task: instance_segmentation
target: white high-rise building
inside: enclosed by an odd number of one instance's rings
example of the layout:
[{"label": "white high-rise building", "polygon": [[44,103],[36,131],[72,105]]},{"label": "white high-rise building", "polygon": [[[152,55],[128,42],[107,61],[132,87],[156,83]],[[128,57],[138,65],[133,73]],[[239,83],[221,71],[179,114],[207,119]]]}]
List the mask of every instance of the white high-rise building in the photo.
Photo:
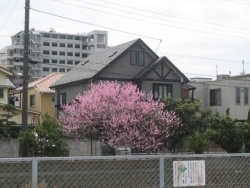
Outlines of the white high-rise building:
[{"label": "white high-rise building", "polygon": [[[107,31],[103,31],[95,30],[91,32],[87,33],[70,34],[66,33],[58,33],[52,27],[49,32],[43,31],[37,31],[34,29],[30,30],[29,44],[30,42],[29,49],[30,50],[29,57],[30,58],[29,65],[29,79],[32,80],[40,78],[53,72],[66,72],[79,63],[82,59],[87,57],[91,53],[102,50],[108,47],[108,35]],[[24,41],[24,33],[25,32],[21,31],[11,37],[12,44],[0,50],[0,66],[1,66],[13,72],[14,76],[12,80],[16,87],[22,86],[23,59]]]}]

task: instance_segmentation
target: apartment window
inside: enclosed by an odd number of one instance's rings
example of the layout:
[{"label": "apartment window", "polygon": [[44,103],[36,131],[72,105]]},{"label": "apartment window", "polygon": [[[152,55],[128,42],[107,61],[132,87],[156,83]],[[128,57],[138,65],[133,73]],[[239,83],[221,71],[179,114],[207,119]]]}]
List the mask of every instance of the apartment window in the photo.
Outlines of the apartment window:
[{"label": "apartment window", "polygon": [[212,89],[214,90],[210,90],[210,106],[217,106],[221,105],[221,89]]},{"label": "apartment window", "polygon": [[172,85],[170,84],[153,84],[153,95],[154,99],[159,99],[169,96],[167,97],[172,97]]},{"label": "apartment window", "polygon": [[20,66],[20,70],[22,71],[23,70],[23,66]]},{"label": "apartment window", "polygon": [[76,51],[75,55],[76,57],[80,57],[80,53],[77,53]]},{"label": "apartment window", "polygon": [[67,56],[73,56],[73,53],[71,52],[67,52]]},{"label": "apartment window", "polygon": [[86,45],[82,45],[82,49],[85,50],[89,49],[88,48],[88,46]]},{"label": "apartment window", "polygon": [[66,104],[66,93],[59,93],[58,96],[58,103],[60,106],[61,109],[62,107],[62,105]]},{"label": "apartment window", "polygon": [[89,54],[83,53],[82,54],[82,58],[86,58],[88,55]]},{"label": "apartment window", "polygon": [[144,51],[138,51],[138,65],[140,66],[144,66],[145,64],[145,55]]},{"label": "apartment window", "polygon": [[0,98],[3,99],[4,97],[4,89],[2,88],[0,88]]},{"label": "apartment window", "polygon": [[73,63],[73,61],[69,60],[68,59],[67,64],[68,64],[72,65]]},{"label": "apartment window", "polygon": [[44,50],[43,53],[43,54],[48,55],[50,54],[48,50]]},{"label": "apartment window", "polygon": [[50,43],[48,42],[43,42],[43,46],[50,46]]},{"label": "apartment window", "polygon": [[60,51],[59,55],[60,53],[60,56],[65,56],[65,52]]},{"label": "apartment window", "polygon": [[30,106],[32,106],[30,107],[35,106],[35,95],[30,95],[29,97],[30,101]]},{"label": "apartment window", "polygon": [[58,46],[56,42],[55,44],[53,41],[52,45],[53,47],[57,47]]},{"label": "apartment window", "polygon": [[236,90],[236,96],[235,94],[236,98],[236,104],[239,105],[240,105],[241,101],[240,100],[240,88],[236,88],[235,92]]},{"label": "apartment window", "polygon": [[75,61],[75,65],[79,64],[81,62],[79,61]]},{"label": "apartment window", "polygon": [[52,68],[52,72],[57,72],[57,68]]},{"label": "apartment window", "polygon": [[57,64],[57,59],[52,59],[52,63]]},{"label": "apartment window", "polygon": [[68,49],[69,48],[73,48],[73,44],[67,44]]},{"label": "apartment window", "polygon": [[73,36],[69,35],[68,36],[67,38],[69,39],[73,39]]},{"label": "apartment window", "polygon": [[57,51],[52,51],[52,55],[57,55]]},{"label": "apartment window", "polygon": [[68,68],[67,71],[68,72],[72,69]]},{"label": "apartment window", "polygon": [[60,47],[65,47],[65,43],[60,43]]},{"label": "apartment window", "polygon": [[43,59],[43,63],[49,63],[51,61],[48,59]]},{"label": "apartment window", "polygon": [[65,35],[60,35],[60,39],[65,39]]},{"label": "apartment window", "polygon": [[244,104],[247,105],[249,104],[249,98],[248,100],[249,96],[248,98],[249,94],[249,89],[248,88],[244,88]]},{"label": "apartment window", "polygon": [[60,68],[59,71],[60,72],[65,72],[65,69],[64,68]]},{"label": "apartment window", "polygon": [[48,38],[50,38],[50,35],[45,33],[43,36],[43,37]]},{"label": "apartment window", "polygon": [[75,40],[80,40],[80,36],[75,36]]},{"label": "apartment window", "polygon": [[51,98],[51,106],[54,107],[55,107],[55,95],[52,95]]},{"label": "apartment window", "polygon": [[59,64],[60,63],[61,64],[65,64],[65,60],[60,60]]},{"label": "apartment window", "polygon": [[138,51],[132,50],[130,52],[130,64],[133,65],[137,65],[137,52]]},{"label": "apartment window", "polygon": [[52,38],[57,38],[57,34],[52,34]]},{"label": "apartment window", "polygon": [[75,44],[75,48],[80,48],[80,44]]},{"label": "apartment window", "polygon": [[47,67],[43,67],[43,71],[45,72],[49,72],[49,68]]}]

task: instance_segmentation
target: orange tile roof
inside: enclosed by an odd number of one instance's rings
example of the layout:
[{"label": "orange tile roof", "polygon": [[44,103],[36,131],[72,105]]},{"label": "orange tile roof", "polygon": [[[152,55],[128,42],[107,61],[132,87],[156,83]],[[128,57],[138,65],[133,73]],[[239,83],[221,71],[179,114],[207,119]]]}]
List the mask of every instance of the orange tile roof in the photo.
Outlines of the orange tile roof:
[{"label": "orange tile roof", "polygon": [[[54,93],[55,91],[50,89],[49,87],[56,81],[61,78],[64,74],[65,73],[54,72],[56,73],[52,73],[46,76],[34,81],[29,83],[28,86],[28,88],[30,88],[34,87],[41,92],[46,93]],[[20,87],[15,90],[22,90],[23,88],[24,87]]]}]

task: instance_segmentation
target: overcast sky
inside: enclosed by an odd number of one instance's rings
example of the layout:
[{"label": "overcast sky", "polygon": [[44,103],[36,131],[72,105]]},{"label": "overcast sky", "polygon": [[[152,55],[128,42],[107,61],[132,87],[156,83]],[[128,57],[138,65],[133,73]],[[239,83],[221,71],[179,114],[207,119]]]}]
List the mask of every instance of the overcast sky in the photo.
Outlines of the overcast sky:
[{"label": "overcast sky", "polygon": [[[54,28],[58,32],[77,34],[77,32],[89,32],[93,30],[104,30],[108,31],[108,46],[114,46],[140,37],[153,51],[157,50],[158,56],[165,56],[169,59],[188,77],[216,77],[216,65],[218,65],[218,74],[226,74],[237,75],[243,72],[242,59],[245,63],[245,72],[250,74],[250,0],[154,0],[152,1],[146,0],[60,0],[31,0],[31,8],[84,22],[86,23],[75,22],[30,10],[30,28],[34,28],[37,30],[49,31],[50,27]],[[10,44],[10,36],[13,35],[24,28],[24,8],[25,0],[0,0],[0,49]],[[128,33],[119,32],[114,30],[124,31]],[[138,35],[127,34],[133,33]]]}]

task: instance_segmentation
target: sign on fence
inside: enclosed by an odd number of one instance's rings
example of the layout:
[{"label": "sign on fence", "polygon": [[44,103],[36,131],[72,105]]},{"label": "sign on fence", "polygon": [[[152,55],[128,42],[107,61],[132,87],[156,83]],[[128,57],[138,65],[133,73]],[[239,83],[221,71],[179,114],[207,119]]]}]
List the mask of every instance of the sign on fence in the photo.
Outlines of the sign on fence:
[{"label": "sign on fence", "polygon": [[196,161],[173,161],[173,177],[174,187],[178,187],[195,186],[205,186],[205,161],[203,160],[198,160]]}]

